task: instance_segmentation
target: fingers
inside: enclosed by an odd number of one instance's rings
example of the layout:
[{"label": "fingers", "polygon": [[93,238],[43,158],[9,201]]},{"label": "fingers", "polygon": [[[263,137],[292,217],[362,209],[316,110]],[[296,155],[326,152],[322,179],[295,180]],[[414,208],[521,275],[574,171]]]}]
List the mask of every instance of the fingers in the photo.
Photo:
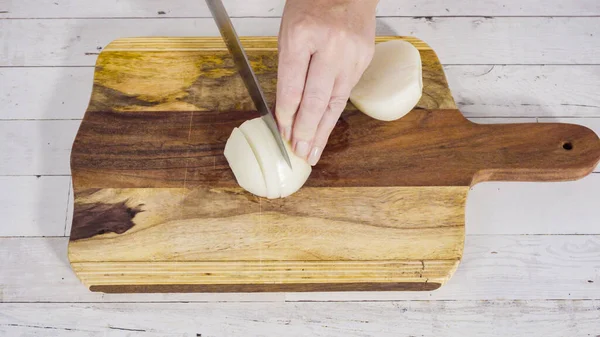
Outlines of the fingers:
[{"label": "fingers", "polygon": [[292,133],[292,126],[294,122],[294,118],[299,106],[303,93],[308,69],[311,56],[309,51],[305,49],[300,51],[295,52],[285,47],[279,52],[279,59],[275,113],[280,130],[284,139],[290,141]]},{"label": "fingers", "polygon": [[330,135],[334,128],[341,114],[345,108],[350,94],[351,88],[347,79],[343,76],[339,76],[336,80],[328,106],[321,120],[320,121],[313,141],[312,148],[308,156],[308,163],[313,166],[319,161]]},{"label": "fingers", "polygon": [[320,122],[329,104],[335,81],[336,75],[336,71],[333,66],[336,62],[329,59],[321,53],[315,53],[311,58],[305,86],[299,109],[294,121],[292,135],[294,152],[300,157],[307,159],[312,148],[313,140]]}]

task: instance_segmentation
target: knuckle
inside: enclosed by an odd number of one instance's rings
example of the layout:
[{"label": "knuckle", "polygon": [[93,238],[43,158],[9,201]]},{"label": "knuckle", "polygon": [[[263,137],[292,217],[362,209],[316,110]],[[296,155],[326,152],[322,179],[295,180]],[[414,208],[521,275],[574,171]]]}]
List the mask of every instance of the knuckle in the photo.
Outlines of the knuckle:
[{"label": "knuckle", "polygon": [[348,98],[347,96],[334,96],[330,99],[329,104],[329,109],[334,112],[340,112],[344,110],[347,104]]},{"label": "knuckle", "polygon": [[302,103],[303,107],[308,113],[313,114],[322,114],[327,106],[329,102],[323,95],[315,92],[307,92],[304,96]]}]

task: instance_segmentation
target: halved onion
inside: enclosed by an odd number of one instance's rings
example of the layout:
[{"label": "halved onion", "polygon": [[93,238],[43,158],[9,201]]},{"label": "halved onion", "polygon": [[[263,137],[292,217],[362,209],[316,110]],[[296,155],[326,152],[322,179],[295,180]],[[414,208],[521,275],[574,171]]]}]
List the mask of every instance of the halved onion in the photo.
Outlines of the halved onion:
[{"label": "halved onion", "polygon": [[[236,128],[228,140],[225,149],[225,155],[239,185],[250,193],[272,199],[282,197],[286,197],[294,193],[303,186],[312,170],[311,166],[303,159],[295,155],[286,141],[286,148],[292,164],[292,168],[289,167],[280,151],[275,139],[262,118],[257,118],[244,122],[239,128],[239,133],[243,136],[243,140],[237,135]],[[257,166],[262,174],[262,181],[259,181],[256,171]]]},{"label": "halved onion", "polygon": [[373,118],[385,121],[395,120],[404,116],[416,106],[422,95],[423,84],[422,77],[422,65],[419,51],[410,43],[402,40],[391,40],[376,45],[372,61],[351,93],[350,100],[359,110]]}]

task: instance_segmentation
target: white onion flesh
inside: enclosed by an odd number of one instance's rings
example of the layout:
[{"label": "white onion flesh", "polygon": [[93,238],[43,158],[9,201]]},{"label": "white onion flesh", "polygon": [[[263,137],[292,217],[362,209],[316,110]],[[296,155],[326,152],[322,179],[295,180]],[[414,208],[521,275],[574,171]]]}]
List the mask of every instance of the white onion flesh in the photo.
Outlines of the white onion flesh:
[{"label": "white onion flesh", "polygon": [[289,167],[282,154],[273,135],[262,118],[257,118],[244,122],[238,129],[236,128],[228,140],[225,149],[225,156],[240,186],[249,192],[262,197],[266,197],[271,199],[290,196],[303,186],[312,170],[311,166],[303,159],[295,155],[286,141],[286,148],[292,164],[292,168]]},{"label": "white onion flesh", "polygon": [[267,198],[278,198],[280,195],[279,178],[276,164],[277,160],[278,148],[276,143],[269,129],[261,118],[256,118],[243,123],[240,128],[252,148],[255,155],[255,159],[261,167],[267,189]]},{"label": "white onion flesh", "polygon": [[280,179],[281,197],[284,198],[298,191],[304,184],[310,175],[313,168],[303,159],[295,155],[288,142],[284,141],[286,148],[292,167],[290,167],[278,151],[280,158],[277,165]]},{"label": "white onion flesh", "polygon": [[235,127],[225,146],[224,154],[234,174],[239,185],[246,190],[253,194],[263,197],[267,197],[267,189],[261,167],[256,159],[254,152],[243,133]]},{"label": "white onion flesh", "polygon": [[419,51],[410,43],[402,40],[391,40],[376,45],[372,61],[351,93],[350,100],[359,110],[373,118],[384,121],[391,121],[401,118],[413,109],[419,101],[422,95],[423,84],[422,75],[422,64]]}]

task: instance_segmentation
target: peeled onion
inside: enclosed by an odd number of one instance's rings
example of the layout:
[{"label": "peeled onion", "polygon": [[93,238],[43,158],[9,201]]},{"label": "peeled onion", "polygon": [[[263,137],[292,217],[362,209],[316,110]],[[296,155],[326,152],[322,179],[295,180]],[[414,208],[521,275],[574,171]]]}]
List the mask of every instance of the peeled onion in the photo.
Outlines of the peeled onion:
[{"label": "peeled onion", "polygon": [[286,148],[292,164],[292,168],[290,168],[283,157],[275,139],[262,118],[256,118],[245,122],[238,128],[234,129],[225,146],[225,156],[240,186],[249,192],[262,197],[275,198],[286,197],[294,193],[303,186],[312,170],[311,166],[303,159],[294,154],[289,144],[285,142]]},{"label": "peeled onion", "polygon": [[[268,196],[265,180],[260,166],[252,149],[243,133],[235,127],[225,146],[224,154],[229,163],[239,185],[246,190],[253,194],[264,197]],[[239,163],[233,165],[230,163]]]},{"label": "peeled onion", "polygon": [[385,121],[391,121],[401,118],[413,109],[419,101],[422,95],[423,84],[422,77],[422,65],[419,51],[410,43],[402,40],[391,40],[376,45],[372,61],[351,93],[350,100],[359,110],[373,118]]}]

